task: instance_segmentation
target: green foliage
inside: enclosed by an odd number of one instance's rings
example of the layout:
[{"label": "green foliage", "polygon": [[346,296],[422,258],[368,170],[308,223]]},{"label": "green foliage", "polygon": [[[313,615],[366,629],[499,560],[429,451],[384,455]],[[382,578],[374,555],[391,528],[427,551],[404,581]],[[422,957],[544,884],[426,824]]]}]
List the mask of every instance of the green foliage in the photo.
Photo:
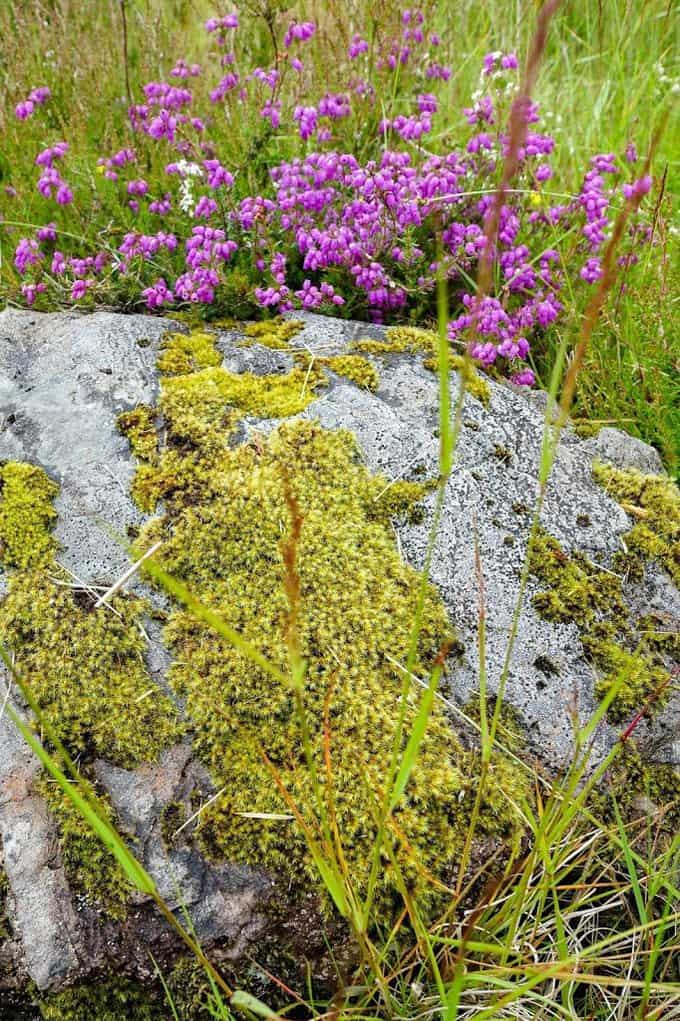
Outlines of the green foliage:
[{"label": "green foliage", "polygon": [[0,466],[0,563],[7,567],[27,568],[39,566],[50,560],[55,550],[55,543],[50,530],[56,516],[52,501],[59,489],[41,468],[26,463],[10,462]]}]

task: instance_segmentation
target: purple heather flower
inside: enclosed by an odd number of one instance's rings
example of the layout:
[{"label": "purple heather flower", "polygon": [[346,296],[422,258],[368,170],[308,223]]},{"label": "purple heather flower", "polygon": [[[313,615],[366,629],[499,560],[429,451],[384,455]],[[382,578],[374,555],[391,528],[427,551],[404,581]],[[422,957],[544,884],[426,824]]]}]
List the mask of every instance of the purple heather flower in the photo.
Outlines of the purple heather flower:
[{"label": "purple heather flower", "polygon": [[652,183],[651,175],[647,174],[630,184],[624,183],[622,187],[623,196],[628,200],[639,200],[650,191]]},{"label": "purple heather flower", "polygon": [[517,385],[524,386],[533,386],[535,382],[535,373],[530,369],[525,369],[511,376],[511,381]]},{"label": "purple heather flower", "polygon": [[284,46],[288,49],[294,41],[305,42],[312,38],[316,31],[316,25],[312,22],[304,22],[300,23],[292,22],[289,26],[284,37]]},{"label": "purple heather flower", "polygon": [[638,153],[635,145],[632,141],[627,144],[625,152],[625,157],[628,162],[632,163],[637,162],[638,158]]},{"label": "purple heather flower", "polygon": [[89,289],[94,285],[94,279],[78,279],[73,282],[71,289],[71,298],[73,301],[77,301],[84,297]]},{"label": "purple heather flower", "polygon": [[204,195],[199,200],[194,210],[194,218],[199,219],[209,219],[218,209],[218,205],[216,201],[208,196]]},{"label": "purple heather flower", "polygon": [[57,236],[56,229],[56,225],[53,221],[37,230],[37,237],[40,242],[51,242],[55,241]]},{"label": "purple heather flower", "polygon": [[15,250],[14,263],[18,273],[23,276],[26,272],[29,266],[35,265],[44,258],[40,251],[38,243],[35,239],[27,238],[21,238]]},{"label": "purple heather flower", "polygon": [[171,211],[172,205],[172,197],[170,193],[165,193],[162,199],[157,199],[150,202],[149,207],[149,211],[158,215],[163,215]]},{"label": "purple heather flower", "polygon": [[153,285],[143,290],[142,294],[146,299],[147,307],[151,309],[155,309],[167,304],[171,304],[174,300],[174,294],[167,286],[165,279],[161,277],[155,281]]},{"label": "purple heather flower", "polygon": [[369,45],[367,41],[362,38],[359,34],[355,33],[350,43],[348,54],[350,59],[356,59],[360,54],[368,51]]},{"label": "purple heather flower", "polygon": [[25,100],[16,105],[15,110],[15,115],[18,120],[27,120],[34,112],[34,103],[29,100]]},{"label": "purple heather flower", "polygon": [[21,286],[21,292],[28,306],[33,306],[37,294],[44,292],[46,289],[46,285],[43,281],[35,284],[31,283],[23,283]]},{"label": "purple heather flower", "polygon": [[599,258],[589,258],[581,269],[579,274],[582,279],[589,283],[593,283],[600,279],[602,275],[602,270]]},{"label": "purple heather flower", "polygon": [[143,196],[147,194],[149,189],[148,183],[143,179],[128,181],[127,188],[127,194],[133,196]]}]

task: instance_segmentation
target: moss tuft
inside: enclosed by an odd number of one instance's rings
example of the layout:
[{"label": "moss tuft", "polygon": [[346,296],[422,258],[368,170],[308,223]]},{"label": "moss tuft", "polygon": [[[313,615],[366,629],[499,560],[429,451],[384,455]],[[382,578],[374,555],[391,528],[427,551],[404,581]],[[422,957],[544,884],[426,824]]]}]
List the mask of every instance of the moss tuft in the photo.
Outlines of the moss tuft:
[{"label": "moss tuft", "polygon": [[215,339],[212,334],[193,329],[189,334],[179,333],[169,333],[164,336],[158,360],[158,370],[165,374],[183,374],[220,365],[222,358],[215,346]]},{"label": "moss tuft", "polygon": [[41,468],[22,462],[8,462],[0,466],[0,563],[6,567],[22,568],[38,567],[50,561],[56,549],[56,544],[50,532],[57,515],[52,502],[58,491],[58,487]]},{"label": "moss tuft", "polygon": [[[57,783],[44,774],[35,784],[36,791],[45,799],[57,823],[61,857],[71,888],[83,895],[88,901],[114,918],[123,918],[132,889],[114,855],[106,848],[79,811]],[[96,794],[93,786],[84,780],[80,783],[86,787],[90,801],[95,801],[102,817],[112,823],[114,819],[114,812],[108,800]]]},{"label": "moss tuft", "polygon": [[[433,331],[410,326],[399,326],[387,329],[385,341],[367,339],[359,340],[352,345],[352,350],[373,355],[400,354],[421,354],[425,356],[423,364],[428,369],[436,372],[438,368],[437,354],[439,342],[438,334]],[[457,354],[449,353],[449,365],[451,369],[460,373],[465,379],[467,391],[485,406],[489,403],[491,394],[488,382],[478,370],[472,360]]]},{"label": "moss tuft", "polygon": [[[545,619],[574,623],[578,626],[584,650],[600,673],[595,689],[598,698],[603,699],[615,685],[621,685],[609,709],[609,717],[618,723],[641,709],[664,685],[668,678],[668,671],[646,628],[635,627],[629,616],[623,595],[621,578],[597,566],[580,553],[567,556],[554,538],[541,530],[535,537],[530,552],[530,567],[537,578],[550,587],[534,596],[534,605]],[[650,708],[655,708],[664,703],[661,698]]]},{"label": "moss tuft", "polygon": [[118,430],[128,439],[132,451],[138,459],[152,462],[156,460],[158,441],[156,430],[156,410],[147,405],[139,405],[133,409],[120,415],[117,420]]},{"label": "moss tuft", "polygon": [[304,325],[302,321],[278,317],[273,319],[248,324],[245,329],[246,340],[242,342],[242,346],[251,346],[255,343],[273,349],[288,349],[292,339],[303,329]]},{"label": "moss tuft", "polygon": [[623,470],[600,464],[593,467],[593,476],[606,490],[636,521],[631,531],[623,537],[627,552],[619,555],[618,562],[630,577],[641,577],[645,561],[654,560],[664,567],[680,588],[680,491],[672,480],[663,476],[646,475],[636,470]]},{"label": "moss tuft", "polygon": [[379,384],[379,373],[369,360],[357,354],[349,354],[318,359],[319,363],[338,375],[345,377],[358,386],[373,392],[377,391]]},{"label": "moss tuft", "polygon": [[169,1008],[158,1003],[158,996],[127,979],[116,978],[106,982],[76,987],[48,997],[39,1003],[39,1008],[44,1021],[166,1021]]},{"label": "moss tuft", "polygon": [[[169,699],[162,695],[150,676],[143,658],[147,644],[140,627],[148,608],[146,601],[132,596],[118,595],[108,605],[95,610],[87,600],[80,600],[66,584],[59,585],[40,572],[24,571],[11,576],[8,593],[0,608],[0,632],[17,657],[17,663],[41,709],[59,737],[74,754],[101,757],[128,768],[156,757],[161,749],[178,737],[180,730],[175,709]],[[141,697],[151,690],[153,697]]]},{"label": "moss tuft", "polygon": [[396,326],[387,330],[384,341],[369,339],[363,339],[356,342],[352,345],[352,349],[359,352],[374,354],[398,354],[402,353],[431,355],[436,352],[438,343],[438,335],[433,331],[410,326]]}]

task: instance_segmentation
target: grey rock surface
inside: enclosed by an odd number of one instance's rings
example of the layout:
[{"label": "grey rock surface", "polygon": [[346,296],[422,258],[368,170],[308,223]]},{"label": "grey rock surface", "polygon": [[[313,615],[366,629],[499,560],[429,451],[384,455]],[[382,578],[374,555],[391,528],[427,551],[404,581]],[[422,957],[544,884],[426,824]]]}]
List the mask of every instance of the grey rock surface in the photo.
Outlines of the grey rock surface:
[{"label": "grey rock surface", "polygon": [[[40,314],[7,310],[0,314],[0,459],[27,460],[40,465],[62,486],[57,503],[60,562],[87,583],[107,585],[118,577],[129,563],[118,537],[143,520],[127,495],[135,464],[115,424],[119,412],[156,398],[155,364],[161,333],[177,324],[145,316]],[[483,571],[487,635],[486,663],[490,693],[498,689],[516,608],[532,510],[538,495],[538,469],[546,411],[546,400],[492,382],[488,409],[467,394],[462,408],[460,437],[432,558],[431,574],[466,650],[447,680],[449,700],[462,705],[478,690],[477,624],[481,598],[475,563],[476,545]],[[140,975],[149,974],[148,944],[161,952],[173,943],[148,904],[140,901],[127,924],[115,925],[72,896],[61,864],[53,823],[31,784],[38,766],[8,720],[0,714],[0,849],[10,886],[7,908],[13,935],[0,949],[41,988],[53,988],[120,959]],[[207,863],[182,835],[169,843],[163,829],[163,808],[176,801],[188,806],[192,790],[210,797],[210,781],[185,745],[176,745],[155,764],[128,771],[97,761],[97,779],[112,801],[119,822],[171,906],[187,906],[201,941],[220,944],[226,956],[238,956],[264,932],[263,907],[274,892],[269,878],[253,870]],[[416,358],[398,356],[377,360],[381,383],[375,395],[335,377],[304,413],[326,427],[351,429],[356,435],[367,466],[393,480],[437,475],[438,383]],[[532,750],[548,767],[562,767],[572,755],[574,719],[587,720],[595,707],[593,670],[584,654],[576,625],[549,624],[535,613],[530,599],[539,586],[529,578],[517,621],[517,636],[508,665],[505,697],[523,716]],[[567,551],[578,549],[606,570],[632,523],[627,514],[591,478],[593,459],[659,471],[657,452],[613,429],[585,442],[566,429],[562,435],[540,519]],[[310,315],[292,345],[324,356],[344,351],[358,337],[382,337],[382,328]],[[662,611],[673,628],[680,622],[680,596],[666,575],[651,565],[642,583],[626,592],[635,614]],[[218,344],[231,371],[280,372],[290,368],[292,354],[256,346],[240,348],[236,332],[221,333]],[[424,565],[434,500],[431,495],[422,524],[399,524],[395,534],[404,557],[418,569]],[[659,759],[680,762],[678,700],[647,735]],[[155,629],[149,654],[150,671],[160,683],[168,658]],[[594,739],[594,761],[604,755],[617,733],[603,723]],[[277,423],[250,420],[246,429],[268,431]],[[454,406],[460,390],[456,373],[450,375]]]}]

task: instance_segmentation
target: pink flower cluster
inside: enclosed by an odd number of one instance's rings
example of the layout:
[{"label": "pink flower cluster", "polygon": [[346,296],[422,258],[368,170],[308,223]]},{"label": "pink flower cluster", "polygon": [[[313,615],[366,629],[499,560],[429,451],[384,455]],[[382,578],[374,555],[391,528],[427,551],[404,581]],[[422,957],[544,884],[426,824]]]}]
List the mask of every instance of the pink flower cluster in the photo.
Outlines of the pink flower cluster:
[{"label": "pink flower cluster", "polygon": [[15,108],[15,115],[18,120],[26,120],[32,116],[37,107],[44,105],[51,97],[51,90],[46,86],[42,86],[32,89],[27,99],[17,104]]},{"label": "pink flower cluster", "polygon": [[[552,176],[553,137],[538,130],[539,112],[534,102],[523,103],[524,128],[517,174],[500,210],[495,209],[495,188],[509,145],[504,110],[518,80],[518,57],[512,53],[490,52],[483,62],[480,92],[463,112],[466,136],[460,148],[431,154],[423,149],[423,136],[432,134],[427,148],[440,146],[448,128],[439,83],[449,80],[450,69],[433,58],[440,41],[420,9],[406,9],[395,35],[369,43],[359,31],[351,36],[348,58],[371,79],[353,76],[340,91],[302,92],[302,77],[288,94],[282,85],[304,67],[295,52],[316,37],[315,23],[295,20],[288,25],[275,67],[247,67],[239,53],[236,13],[209,19],[204,26],[218,45],[218,73],[205,87],[212,105],[204,120],[192,112],[200,103],[186,83],[204,73],[199,65],[178,60],[166,80],[148,82],[128,115],[140,144],[99,158],[102,176],[115,183],[122,221],[111,249],[92,254],[54,250],[59,228],[51,219],[31,237],[20,238],[13,258],[25,303],[31,304],[55,284],[74,301],[97,296],[124,276],[152,311],[183,302],[207,304],[221,301],[234,266],[250,280],[252,297],[262,308],[275,311],[345,307],[348,313],[381,321],[434,313],[438,280],[447,280],[452,311],[448,334],[453,346],[467,346],[479,363],[501,369],[524,386],[534,381],[527,363],[532,347],[563,315],[563,288],[595,284],[602,274],[601,255],[611,233],[612,210],[627,201],[635,207],[652,186],[648,175],[627,181],[638,155],[631,143],[623,161],[611,152],[594,156],[578,193],[555,205],[543,186]],[[216,122],[250,113],[264,121],[294,146],[294,155],[268,168],[269,180],[254,192],[242,183],[249,175],[231,168],[212,132]],[[62,206],[74,199],[59,170],[69,151],[67,142],[55,142],[37,155],[39,191]],[[473,285],[482,258],[492,260],[493,292],[479,298]],[[633,265],[636,246],[650,241],[634,220],[621,267]],[[402,81],[407,83],[391,106],[383,97]],[[148,228],[148,215],[161,218],[163,229]],[[138,169],[161,165],[157,175]],[[374,137],[366,137],[365,124],[373,125]],[[360,135],[362,150],[351,148]],[[26,102],[45,102],[31,94]]]}]

